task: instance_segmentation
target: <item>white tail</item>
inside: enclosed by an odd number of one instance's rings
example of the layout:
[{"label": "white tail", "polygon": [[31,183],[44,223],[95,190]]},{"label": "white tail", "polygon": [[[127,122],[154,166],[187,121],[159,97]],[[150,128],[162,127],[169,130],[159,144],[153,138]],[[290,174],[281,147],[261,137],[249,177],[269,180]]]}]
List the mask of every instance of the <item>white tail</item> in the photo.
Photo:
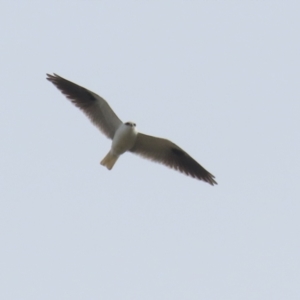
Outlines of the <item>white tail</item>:
[{"label": "white tail", "polygon": [[119,156],[118,156],[114,154],[109,151],[108,153],[103,159],[100,163],[102,165],[106,167],[107,167],[108,170],[111,170],[116,162]]}]

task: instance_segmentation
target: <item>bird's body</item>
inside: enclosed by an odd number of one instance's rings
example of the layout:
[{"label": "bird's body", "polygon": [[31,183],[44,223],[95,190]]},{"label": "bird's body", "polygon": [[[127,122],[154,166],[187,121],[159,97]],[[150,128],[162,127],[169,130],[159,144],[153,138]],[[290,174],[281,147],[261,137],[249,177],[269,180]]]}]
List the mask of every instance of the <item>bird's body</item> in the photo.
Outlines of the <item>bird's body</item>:
[{"label": "bird's body", "polygon": [[135,124],[131,122],[128,122],[124,124],[121,124],[115,133],[114,137],[113,138],[111,148],[109,152],[101,162],[101,166],[102,165],[107,167],[107,169],[111,170],[113,166],[121,154],[122,154],[131,149],[134,145],[136,140],[137,134],[137,132],[135,128]]},{"label": "bird's body", "polygon": [[112,145],[111,148],[112,152],[118,155],[120,155],[131,149],[134,145],[137,137],[137,132],[135,127],[135,123],[128,122],[124,124],[121,124],[119,128],[117,130],[112,141]]},{"label": "bird's body", "polygon": [[53,75],[47,74],[47,79],[55,85],[68,98],[87,115],[90,119],[108,138],[112,139],[111,149],[101,162],[101,164],[111,170],[120,155],[128,151],[149,159],[163,164],[197,179],[202,180],[212,185],[217,184],[213,175],[206,170],[182,149],[175,144],[168,140],[143,134],[136,131],[136,124],[132,122],[123,123],[114,112],[103,98],[96,94],[55,74]]}]

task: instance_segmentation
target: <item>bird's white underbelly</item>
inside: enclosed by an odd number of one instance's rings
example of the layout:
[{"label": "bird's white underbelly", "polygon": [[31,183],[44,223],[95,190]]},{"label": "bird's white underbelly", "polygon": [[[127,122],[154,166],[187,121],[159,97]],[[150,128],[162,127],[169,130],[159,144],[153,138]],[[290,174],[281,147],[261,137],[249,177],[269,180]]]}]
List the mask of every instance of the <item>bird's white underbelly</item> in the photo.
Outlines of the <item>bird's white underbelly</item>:
[{"label": "bird's white underbelly", "polygon": [[111,149],[114,154],[119,155],[120,155],[127,151],[133,147],[135,143],[137,134],[135,128],[122,124],[117,130],[114,136],[112,143]]}]

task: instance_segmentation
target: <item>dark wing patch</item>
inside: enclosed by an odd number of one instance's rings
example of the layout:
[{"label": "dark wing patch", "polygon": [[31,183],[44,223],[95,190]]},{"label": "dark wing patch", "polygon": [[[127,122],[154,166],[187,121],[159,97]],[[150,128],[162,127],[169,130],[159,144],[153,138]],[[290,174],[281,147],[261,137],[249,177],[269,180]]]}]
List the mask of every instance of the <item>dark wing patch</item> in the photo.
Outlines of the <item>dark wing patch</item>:
[{"label": "dark wing patch", "polygon": [[122,123],[121,121],[113,111],[108,104],[103,98],[96,94],[83,87],[82,87],[55,74],[53,75],[47,74],[47,79],[55,85],[73,104],[81,109],[100,130],[108,137],[112,139],[115,132]]},{"label": "dark wing patch", "polygon": [[175,148],[171,148],[172,153],[173,153],[178,156],[184,156],[185,154],[185,152],[179,149]]},{"label": "dark wing patch", "polygon": [[175,144],[168,140],[147,135],[138,133],[135,145],[130,151],[134,153],[138,154],[145,158],[161,163],[169,167],[179,171],[187,175],[198,179],[206,182],[212,185],[218,184],[214,179],[215,177],[205,169],[195,160],[187,153],[182,149]]}]

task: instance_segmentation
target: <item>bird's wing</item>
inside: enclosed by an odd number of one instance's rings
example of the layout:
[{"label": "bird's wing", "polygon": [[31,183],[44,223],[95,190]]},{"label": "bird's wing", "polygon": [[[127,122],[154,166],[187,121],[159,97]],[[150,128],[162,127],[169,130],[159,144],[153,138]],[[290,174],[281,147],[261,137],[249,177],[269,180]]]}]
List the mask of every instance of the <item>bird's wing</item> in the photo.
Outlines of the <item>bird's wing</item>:
[{"label": "bird's wing", "polygon": [[147,135],[138,133],[135,145],[130,151],[137,154],[149,159],[163,164],[169,167],[184,173],[189,176],[202,180],[212,185],[217,184],[217,183],[214,179],[215,177],[206,170],[197,162],[183,150],[175,144],[168,140]]},{"label": "bird's wing", "polygon": [[96,94],[84,88],[61,77],[55,74],[53,75],[47,74],[47,79],[51,82],[74,104],[82,110],[90,119],[108,138],[113,139],[115,132],[122,123],[118,117],[103,98]]}]

